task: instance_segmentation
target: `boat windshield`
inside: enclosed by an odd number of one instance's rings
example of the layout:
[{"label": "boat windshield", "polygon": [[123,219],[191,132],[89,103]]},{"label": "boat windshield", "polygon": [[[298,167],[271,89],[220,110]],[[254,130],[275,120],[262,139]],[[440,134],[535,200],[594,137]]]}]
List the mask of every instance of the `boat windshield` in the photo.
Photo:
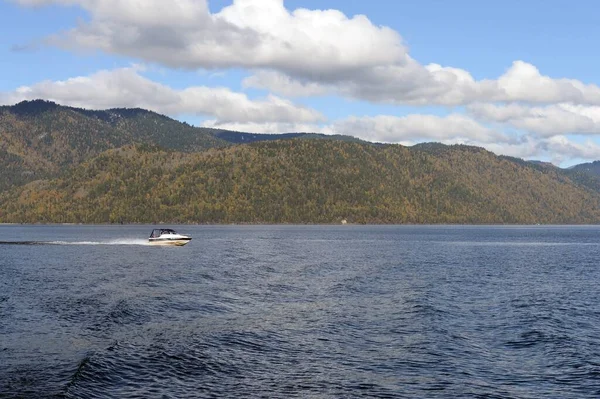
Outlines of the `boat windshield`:
[{"label": "boat windshield", "polygon": [[159,237],[164,234],[177,234],[174,230],[170,229],[153,229],[151,234],[150,237],[151,238],[155,238]]}]

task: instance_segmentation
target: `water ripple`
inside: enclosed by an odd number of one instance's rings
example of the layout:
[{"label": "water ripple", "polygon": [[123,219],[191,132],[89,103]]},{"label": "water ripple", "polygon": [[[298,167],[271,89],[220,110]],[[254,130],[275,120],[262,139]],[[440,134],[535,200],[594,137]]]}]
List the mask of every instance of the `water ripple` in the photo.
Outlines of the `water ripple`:
[{"label": "water ripple", "polygon": [[[23,244],[2,246],[0,260],[0,397],[107,398],[221,398],[258,397],[281,398],[600,398],[600,304],[597,300],[600,227],[553,228],[422,226],[197,226],[186,228],[195,240],[184,248],[159,250],[136,244],[148,226],[53,226],[50,234],[45,226],[2,227]],[[103,243],[112,245],[46,245],[50,235],[65,243]],[[111,237],[127,235],[128,230],[136,233],[116,243]]]}]

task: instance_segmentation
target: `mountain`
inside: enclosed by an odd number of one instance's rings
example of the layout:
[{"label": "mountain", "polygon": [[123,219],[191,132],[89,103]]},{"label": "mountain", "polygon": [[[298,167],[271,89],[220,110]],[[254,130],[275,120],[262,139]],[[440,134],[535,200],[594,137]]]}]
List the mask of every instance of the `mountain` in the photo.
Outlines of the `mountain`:
[{"label": "mountain", "polygon": [[465,146],[437,146],[435,155],[422,146],[413,148],[396,145],[377,146],[361,143],[330,140],[307,140],[298,138],[208,149],[202,152],[174,152],[134,144],[109,150],[73,168],[58,179],[36,181],[0,194],[0,222],[172,223],[338,223],[344,218],[351,223],[600,223],[600,194],[575,183],[566,176],[551,170],[546,171],[496,155],[480,148]]},{"label": "mountain", "polygon": [[247,144],[260,141],[264,141],[281,140],[297,138],[308,139],[318,139],[333,140],[357,142],[368,143],[368,142],[359,139],[351,136],[339,135],[330,135],[311,133],[297,133],[269,134],[247,133],[242,132],[226,131],[214,131],[214,135],[219,138],[233,144]]},{"label": "mountain", "polygon": [[143,109],[114,109],[99,111],[62,106],[48,101],[36,100],[0,108],[0,222],[67,222],[96,223],[133,222],[230,223],[337,223],[343,219],[358,223],[600,223],[600,177],[584,168],[561,169],[551,164],[495,155],[479,147],[425,143],[409,147],[365,142],[352,137],[301,133],[280,135],[258,134],[195,127]]},{"label": "mountain", "polygon": [[587,188],[600,193],[600,175],[594,173],[584,168],[574,167],[564,169],[547,162],[535,161],[528,161],[518,160],[515,158],[511,158],[516,162],[524,162],[536,169],[559,176],[570,179],[573,183]]},{"label": "mountain", "polygon": [[569,170],[576,171],[586,173],[595,176],[600,176],[600,161],[593,161],[595,162],[588,163],[584,163],[572,166]]},{"label": "mountain", "polygon": [[164,149],[188,152],[201,151],[208,148],[228,145],[229,143],[215,136],[213,129],[196,128],[150,111],[139,109],[112,109],[104,111],[94,111],[62,106],[48,101],[37,100],[22,102],[13,106],[0,106],[0,169],[4,171],[0,176],[0,190],[41,178],[56,177],[64,170],[110,149],[133,143],[160,147]]},{"label": "mountain", "polygon": [[137,108],[132,109],[118,108],[103,110],[90,110],[59,105],[51,101],[36,100],[22,102],[12,106],[0,106],[0,168],[3,172],[0,176],[0,191],[38,179],[57,177],[67,168],[72,167],[107,150],[131,144],[154,146],[167,150],[186,152],[197,152],[212,148],[238,144],[295,138],[340,140],[345,141],[361,141],[353,137],[337,135],[326,135],[309,133],[269,134],[257,134],[198,127],[194,127],[153,112]]}]

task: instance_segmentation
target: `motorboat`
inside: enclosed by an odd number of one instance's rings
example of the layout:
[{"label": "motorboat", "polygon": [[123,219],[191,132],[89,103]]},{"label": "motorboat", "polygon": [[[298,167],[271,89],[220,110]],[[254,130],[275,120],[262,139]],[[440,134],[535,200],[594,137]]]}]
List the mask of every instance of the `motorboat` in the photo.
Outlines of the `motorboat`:
[{"label": "motorboat", "polygon": [[153,245],[183,246],[187,244],[192,238],[188,236],[184,235],[178,233],[172,229],[160,228],[156,228],[158,229],[153,229],[149,238],[149,243]]}]

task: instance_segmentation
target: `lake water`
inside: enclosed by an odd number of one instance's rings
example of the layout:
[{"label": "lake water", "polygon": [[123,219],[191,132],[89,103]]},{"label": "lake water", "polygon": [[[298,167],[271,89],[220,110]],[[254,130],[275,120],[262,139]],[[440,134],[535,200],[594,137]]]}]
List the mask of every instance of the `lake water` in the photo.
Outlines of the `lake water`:
[{"label": "lake water", "polygon": [[3,226],[0,232],[0,397],[132,398],[255,397],[340,398],[367,397],[418,398],[600,398],[600,227],[544,226],[171,226],[194,239],[187,246],[176,248],[152,247],[145,244],[152,226]]}]

